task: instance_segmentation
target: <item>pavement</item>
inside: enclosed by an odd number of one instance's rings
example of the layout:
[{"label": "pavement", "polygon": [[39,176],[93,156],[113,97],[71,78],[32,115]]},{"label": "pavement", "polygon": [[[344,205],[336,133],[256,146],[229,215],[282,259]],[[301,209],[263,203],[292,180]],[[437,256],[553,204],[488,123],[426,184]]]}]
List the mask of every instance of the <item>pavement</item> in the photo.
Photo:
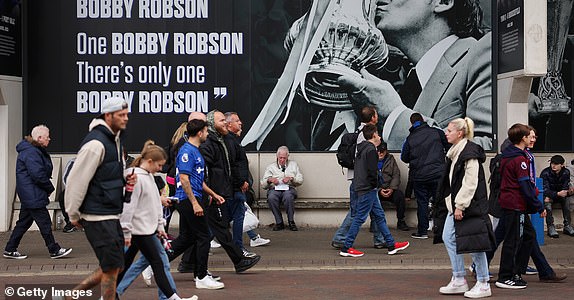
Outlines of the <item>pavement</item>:
[{"label": "pavement", "polygon": [[[354,244],[355,248],[365,252],[365,256],[358,258],[346,258],[338,256],[338,251],[329,245],[336,228],[301,228],[296,233],[287,230],[275,232],[267,227],[257,229],[262,237],[271,239],[271,244],[250,249],[263,257],[257,265],[243,274],[235,274],[232,264],[222,248],[212,249],[209,259],[209,270],[221,276],[226,286],[223,290],[211,291],[195,289],[192,274],[177,273],[178,259],[171,263],[172,271],[179,293],[183,296],[197,295],[202,299],[229,299],[233,297],[239,299],[348,299],[352,297],[360,299],[425,299],[444,298],[438,292],[439,287],[448,283],[450,276],[450,262],[443,244],[433,245],[432,238],[421,240],[412,239],[409,232],[390,229],[396,241],[410,241],[410,247],[392,256],[386,254],[386,249],[373,249],[372,234],[363,228]],[[73,247],[73,252],[67,257],[51,260],[39,231],[30,231],[24,236],[18,250],[29,257],[23,260],[2,259],[0,266],[0,287],[16,284],[76,284],[98,267],[97,260],[83,232],[64,233],[60,231],[53,232],[57,241],[63,247]],[[569,277],[566,282],[555,284],[541,283],[535,275],[524,277],[530,286],[523,290],[503,290],[491,285],[494,296],[498,298],[532,298],[561,299],[574,292],[574,238],[561,234],[559,239],[546,238],[546,244],[542,246],[542,250],[557,273],[566,273]],[[139,278],[121,299],[153,299],[157,297],[156,288],[147,288]],[[11,232],[0,233],[0,244],[5,245]],[[497,273],[499,258],[498,252],[490,272]],[[467,279],[472,286],[474,279],[469,275]],[[42,299],[24,297],[7,299]],[[466,256],[467,266],[471,259]],[[5,295],[0,292],[0,300]]]}]

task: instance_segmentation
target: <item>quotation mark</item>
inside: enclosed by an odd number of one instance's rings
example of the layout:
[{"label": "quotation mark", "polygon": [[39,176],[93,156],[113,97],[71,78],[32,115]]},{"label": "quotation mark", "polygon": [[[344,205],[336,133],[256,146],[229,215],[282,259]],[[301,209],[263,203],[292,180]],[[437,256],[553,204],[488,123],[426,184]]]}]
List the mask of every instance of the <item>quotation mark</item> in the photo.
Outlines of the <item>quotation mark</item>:
[{"label": "quotation mark", "polygon": [[214,87],[214,99],[220,98],[224,98],[227,94],[227,87]]}]

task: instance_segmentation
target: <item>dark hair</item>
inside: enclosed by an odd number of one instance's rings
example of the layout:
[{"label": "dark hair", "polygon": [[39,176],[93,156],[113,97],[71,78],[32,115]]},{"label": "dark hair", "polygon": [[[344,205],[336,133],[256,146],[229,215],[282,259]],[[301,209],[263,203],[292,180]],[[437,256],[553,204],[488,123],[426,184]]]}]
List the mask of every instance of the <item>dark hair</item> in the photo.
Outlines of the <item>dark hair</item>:
[{"label": "dark hair", "polygon": [[421,122],[425,121],[424,120],[421,114],[417,112],[411,114],[410,119],[411,124],[413,124],[417,122],[417,121]]},{"label": "dark hair", "polygon": [[508,139],[515,145],[519,144],[523,137],[531,135],[530,134],[530,128],[526,125],[518,123],[517,123],[513,125],[508,129]]},{"label": "dark hair", "polygon": [[375,115],[377,113],[375,107],[371,106],[366,106],[361,109],[360,116],[360,121],[363,123],[367,123],[371,121],[371,120]]},{"label": "dark hair", "polygon": [[484,34],[480,28],[483,17],[483,13],[480,4],[480,0],[441,0],[441,4],[450,1],[454,1],[453,7],[444,13],[444,17],[446,17],[448,24],[451,29],[451,33],[461,38],[471,37],[479,38]]},{"label": "dark hair", "polygon": [[377,130],[377,127],[374,125],[372,124],[368,124],[364,126],[362,130],[364,138],[367,140],[369,140],[373,138],[374,134]]},{"label": "dark hair", "polygon": [[194,137],[197,136],[198,132],[202,131],[204,129],[203,128],[207,127],[207,122],[203,120],[195,119],[194,119],[187,122],[186,129],[187,132],[190,137]]}]

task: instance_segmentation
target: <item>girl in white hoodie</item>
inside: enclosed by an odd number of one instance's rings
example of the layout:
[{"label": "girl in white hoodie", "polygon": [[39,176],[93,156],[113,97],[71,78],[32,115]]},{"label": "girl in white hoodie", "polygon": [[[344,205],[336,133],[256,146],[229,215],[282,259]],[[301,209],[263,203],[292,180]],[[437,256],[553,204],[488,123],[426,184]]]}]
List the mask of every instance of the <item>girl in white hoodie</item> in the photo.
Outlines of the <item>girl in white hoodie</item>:
[{"label": "girl in white hoodie", "polygon": [[[158,236],[166,238],[163,215],[160,196],[153,174],[161,170],[166,160],[167,156],[164,150],[152,141],[147,141],[139,157],[134,160],[132,167],[126,170],[126,174],[136,173],[138,179],[133,189],[130,202],[124,204],[123,210],[120,220],[124,234],[125,246],[129,247],[125,254],[125,266],[118,278],[119,283],[132,263],[139,250],[150,262],[158,288],[171,300],[183,299],[177,295],[167,279],[160,253],[155,245],[158,241]],[[184,299],[198,299],[195,295],[193,297]]]}]

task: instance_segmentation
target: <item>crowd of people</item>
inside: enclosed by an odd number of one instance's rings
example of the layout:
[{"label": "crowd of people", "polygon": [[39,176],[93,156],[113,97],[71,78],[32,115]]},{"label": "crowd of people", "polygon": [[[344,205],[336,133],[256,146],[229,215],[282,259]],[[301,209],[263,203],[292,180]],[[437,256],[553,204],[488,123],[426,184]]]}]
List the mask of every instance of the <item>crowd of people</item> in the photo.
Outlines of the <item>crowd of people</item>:
[{"label": "crowd of people", "polygon": [[[268,244],[270,240],[263,238],[252,229],[244,230],[245,207],[253,182],[245,152],[240,143],[242,123],[237,114],[212,111],[206,115],[196,112],[176,131],[167,151],[152,141],[147,141],[138,157],[126,166],[121,136],[128,123],[127,104],[122,98],[110,97],[103,102],[100,115],[91,122],[88,133],[66,176],[65,211],[73,228],[83,229],[99,261],[99,268],[77,285],[75,289],[89,289],[101,283],[103,299],[113,299],[122,295],[137,276],[143,272],[155,278],[160,299],[197,299],[180,297],[169,270],[170,262],[183,254],[180,271],[193,273],[197,289],[221,289],[225,286],[220,277],[208,271],[209,249],[214,237],[232,261],[238,274],[258,264],[261,257],[246,248],[243,241],[243,231],[247,232],[252,247]],[[564,166],[565,159],[559,155],[552,156],[549,166],[540,173],[544,187],[543,201],[538,200],[535,179],[534,157],[530,151],[536,140],[535,130],[527,125],[515,124],[509,130],[501,152],[491,160],[490,195],[483,165],[486,160],[484,149],[473,141],[474,123],[470,118],[458,118],[451,121],[444,132],[428,125],[420,114],[413,113],[410,119],[412,126],[401,152],[401,160],[409,164],[407,188],[415,191],[418,225],[411,237],[417,239],[429,238],[429,217],[432,221],[433,243],[444,243],[452,264],[452,279],[438,291],[442,294],[463,294],[471,299],[491,296],[489,265],[496,249],[503,241],[499,273],[495,285],[500,288],[519,289],[528,287],[521,275],[534,271],[527,264],[531,256],[542,282],[563,281],[567,275],[555,273],[535,241],[537,236],[527,215],[537,213],[546,218],[549,237],[558,238],[551,215],[553,202],[561,205],[564,217],[564,234],[574,235],[570,220],[570,203],[574,194],[569,167]],[[405,220],[405,195],[400,189],[400,172],[393,155],[388,152],[376,126],[378,115],[375,107],[367,106],[360,111],[361,123],[354,137],[353,167],[348,169],[347,177],[350,181],[350,210],[331,242],[342,257],[360,257],[365,253],[352,247],[362,225],[370,215],[375,249],[385,248],[391,256],[410,247],[409,241],[395,241],[387,224],[381,201],[392,201],[397,207],[397,230],[410,230]],[[60,247],[54,240],[46,205],[54,188],[50,180],[52,169],[50,157],[45,149],[49,143],[49,129],[40,124],[18,146],[17,191],[22,203],[19,219],[4,252],[5,258],[26,259],[26,255],[18,252],[18,243],[33,221],[38,224],[52,259],[67,256],[73,249]],[[267,191],[267,201],[275,219],[273,230],[298,230],[294,218],[294,202],[297,196],[296,187],[303,183],[303,175],[297,163],[289,158],[289,148],[282,146],[276,151],[276,161],[267,165],[260,186]],[[168,235],[167,221],[175,206],[180,216],[179,236]],[[466,252],[471,255],[476,284],[469,290],[463,256]],[[287,213],[287,223],[282,219],[281,204]],[[155,173],[167,172],[166,181]],[[433,216],[428,212],[430,202]],[[134,262],[139,251],[142,255]]]},{"label": "crowd of people", "polygon": [[[537,214],[546,219],[549,237],[558,238],[551,215],[553,202],[561,204],[564,218],[564,234],[573,235],[570,223],[570,202],[574,193],[570,172],[564,165],[564,158],[557,154],[550,159],[550,166],[541,172],[544,189],[544,202],[537,199],[536,176],[534,157],[530,151],[536,140],[535,130],[527,125],[515,124],[508,131],[508,137],[502,145],[502,152],[492,159],[490,165],[490,195],[483,165],[486,160],[484,149],[473,141],[474,133],[474,121],[469,118],[457,118],[449,122],[444,132],[427,124],[419,113],[413,113],[410,118],[412,126],[401,151],[401,158],[409,167],[407,190],[414,190],[417,203],[418,229],[410,235],[415,239],[427,239],[429,235],[429,203],[432,208],[432,221],[433,243],[444,243],[451,262],[452,277],[449,283],[438,290],[442,294],[462,294],[469,298],[491,297],[489,265],[498,246],[504,241],[501,254],[500,269],[495,285],[500,288],[517,289],[527,288],[527,282],[522,278],[523,274],[538,274],[541,282],[560,282],[567,278],[565,274],[556,274],[545,258],[536,240],[536,235],[528,214]],[[388,228],[381,202],[389,198],[388,186],[399,186],[391,177],[397,171],[384,167],[387,160],[394,162],[387,154],[376,129],[377,118],[376,107],[364,107],[361,112],[361,123],[355,135],[355,161],[352,167],[348,166],[347,176],[350,181],[350,210],[332,240],[331,245],[339,250],[342,257],[360,257],[365,253],[352,247],[358,230],[370,213],[373,224],[370,229],[374,234],[374,249],[387,248],[390,255],[409,247],[409,242],[395,242]],[[409,229],[404,220],[404,196],[399,190],[391,189],[391,194],[401,195],[401,199],[394,201],[397,207],[397,229]],[[476,278],[476,283],[471,290],[465,278],[466,274],[463,256],[466,252],[472,256],[471,269]],[[531,256],[537,269],[527,266]]]}]

